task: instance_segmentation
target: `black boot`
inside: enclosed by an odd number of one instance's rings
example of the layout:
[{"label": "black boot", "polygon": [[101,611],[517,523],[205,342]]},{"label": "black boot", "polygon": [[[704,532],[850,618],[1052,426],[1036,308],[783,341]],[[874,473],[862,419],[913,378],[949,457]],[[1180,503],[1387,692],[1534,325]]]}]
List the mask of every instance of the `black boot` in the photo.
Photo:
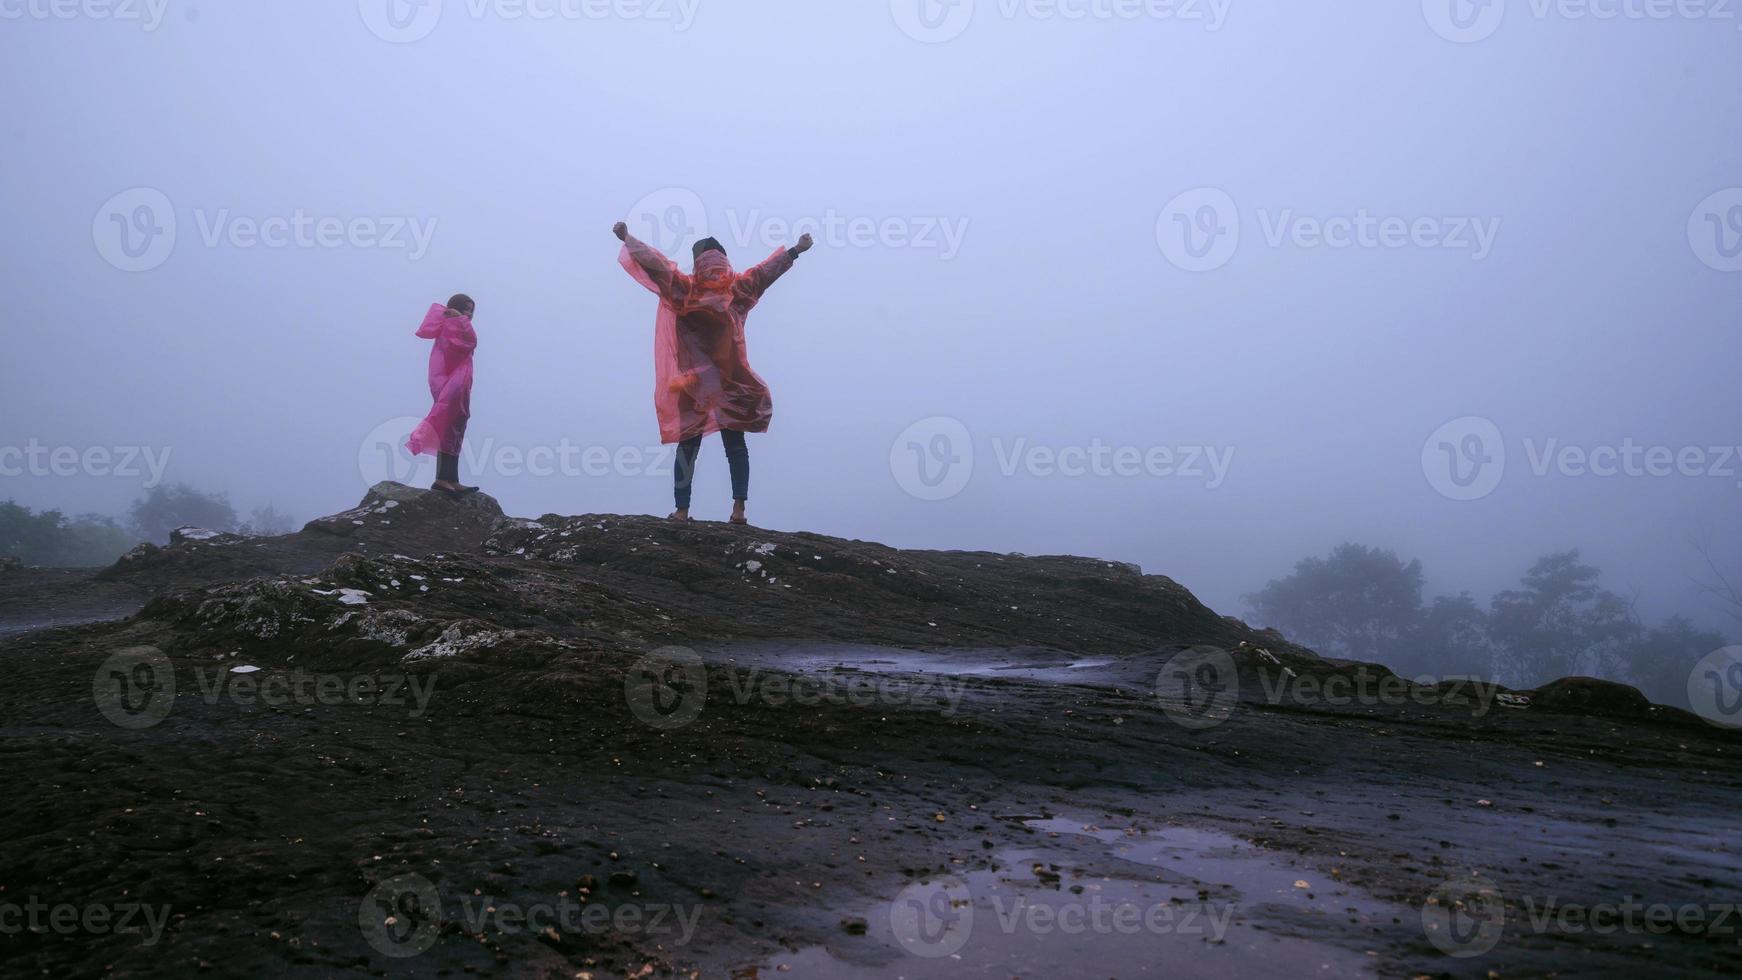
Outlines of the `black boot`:
[{"label": "black boot", "polygon": [[437,477],[432,489],[453,494],[475,493],[479,488],[464,486],[459,483],[459,457],[454,454],[438,454]]}]

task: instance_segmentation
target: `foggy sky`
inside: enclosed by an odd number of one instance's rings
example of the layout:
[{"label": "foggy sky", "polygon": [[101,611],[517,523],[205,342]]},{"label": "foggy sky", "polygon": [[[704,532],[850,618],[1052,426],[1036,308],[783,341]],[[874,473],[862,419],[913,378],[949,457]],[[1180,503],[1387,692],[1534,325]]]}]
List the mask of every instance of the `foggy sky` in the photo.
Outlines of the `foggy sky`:
[{"label": "foggy sky", "polygon": [[[915,0],[650,0],[606,16],[516,17],[517,3],[446,0],[427,35],[399,44],[378,36],[387,2],[139,4],[135,21],[101,3],[0,0],[0,76],[4,76],[6,357],[0,363],[0,447],[147,447],[170,453],[166,479],[229,493],[241,511],[269,502],[303,520],[352,506],[367,486],[368,440],[427,410],[426,344],[412,335],[428,305],[461,290],[477,298],[479,344],[470,447],[495,461],[465,473],[515,514],[669,511],[667,475],[508,475],[500,450],[652,448],[652,298],[618,267],[613,221],[675,251],[681,229],[647,226],[634,207],[696,201],[741,268],[771,252],[783,222],[838,220],[749,318],[750,353],[776,397],[773,432],[751,439],[753,521],[904,546],[1096,555],[1173,576],[1223,613],[1299,558],[1353,539],[1423,559],[1434,591],[1504,589],[1542,552],[1577,546],[1649,615],[1683,609],[1717,622],[1694,588],[1693,534],[1742,563],[1742,458],[1724,474],[1617,477],[1532,472],[1542,447],[1702,449],[1742,445],[1742,271],[1727,271],[1742,195],[1719,199],[1703,250],[1701,202],[1742,182],[1742,16],[1600,19],[1513,0],[1492,35],[1466,44],[1440,36],[1420,3],[1197,3],[1166,18],[1104,0],[1052,9],[978,0],[960,36],[925,44],[900,25],[962,23],[914,19]],[[1225,479],[1001,472],[1018,439],[1024,446],[1232,451]],[[1504,478],[1480,500],[1454,500],[1437,490],[1422,456],[1435,430],[1462,417],[1491,420],[1506,446]],[[898,478],[902,431],[929,418],[958,419],[973,443],[973,479],[949,500],[920,500]],[[1219,268],[1191,272],[1169,257],[1169,202],[1201,187],[1225,192],[1240,225],[1239,247]],[[1361,217],[1491,230],[1487,251],[1458,247],[1313,247],[1298,221]],[[140,476],[0,476],[0,495],[37,507],[120,513],[141,488]],[[111,201],[140,187],[162,193],[177,226],[174,248],[148,271],[118,269]],[[341,244],[250,245],[247,225],[298,216],[344,224]],[[711,439],[697,481],[697,517],[721,519],[728,508],[725,460]],[[378,247],[352,234],[359,218],[384,234],[400,221],[428,232],[427,249]]]}]

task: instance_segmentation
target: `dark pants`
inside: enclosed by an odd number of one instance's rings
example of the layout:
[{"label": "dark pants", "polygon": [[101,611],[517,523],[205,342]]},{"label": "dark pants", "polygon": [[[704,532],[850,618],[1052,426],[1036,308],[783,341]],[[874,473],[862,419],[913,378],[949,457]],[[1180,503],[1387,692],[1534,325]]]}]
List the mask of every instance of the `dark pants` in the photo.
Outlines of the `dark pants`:
[{"label": "dark pants", "polygon": [[[737,431],[721,430],[720,434],[729,464],[734,501],[746,501],[749,481],[749,458],[745,435]],[[679,444],[674,467],[675,500],[678,510],[688,510],[691,503],[691,492],[697,459],[703,439],[696,437]]]},{"label": "dark pants", "polygon": [[437,480],[458,483],[459,479],[459,456],[451,454],[441,453],[437,455]]}]

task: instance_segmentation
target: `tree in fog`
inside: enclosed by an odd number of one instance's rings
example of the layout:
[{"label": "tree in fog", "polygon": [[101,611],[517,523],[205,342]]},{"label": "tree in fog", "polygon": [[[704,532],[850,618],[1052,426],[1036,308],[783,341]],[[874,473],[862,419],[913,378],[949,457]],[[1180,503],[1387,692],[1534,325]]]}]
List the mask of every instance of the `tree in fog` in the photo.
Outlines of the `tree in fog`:
[{"label": "tree in fog", "polygon": [[1727,572],[1713,556],[1710,547],[1702,543],[1696,543],[1695,547],[1707,568],[1707,574],[1700,584],[1703,592],[1717,600],[1728,616],[1738,624],[1742,626],[1742,578]]},{"label": "tree in fog", "polygon": [[1453,597],[1441,596],[1422,609],[1413,637],[1413,641],[1391,666],[1402,675],[1414,677],[1491,677],[1494,673],[1494,649],[1489,633],[1489,616],[1467,593]]},{"label": "tree in fog", "polygon": [[1520,588],[1499,593],[1490,604],[1489,634],[1496,646],[1497,658],[1511,680],[1530,685],[1575,675],[1618,677],[1627,674],[1627,647],[1643,633],[1628,601],[1600,586],[1598,569],[1582,562],[1577,550],[1552,554],[1538,560],[1524,576]]},{"label": "tree in fog", "polygon": [[70,519],[55,509],[36,513],[12,502],[0,503],[0,554],[21,559],[25,564],[54,567],[90,567],[110,564],[136,544],[137,539],[119,526],[112,519],[98,515],[81,515]]},{"label": "tree in fog", "polygon": [[217,531],[234,532],[239,525],[235,511],[225,494],[205,494],[184,484],[154,487],[132,505],[130,516],[131,527],[142,539],[161,544],[167,542],[171,532],[179,527],[190,526]]},{"label": "tree in fog", "polygon": [[288,515],[278,511],[273,505],[267,505],[253,509],[247,522],[239,529],[244,533],[267,536],[276,536],[290,533],[296,529],[293,519]]},{"label": "tree in fog", "polygon": [[1292,575],[1269,582],[1263,589],[1244,598],[1258,624],[1281,630],[1293,640],[1329,656],[1388,664],[1395,663],[1414,639],[1421,615],[1423,578],[1420,561],[1402,562],[1395,553],[1348,542],[1337,547],[1328,558],[1309,557],[1297,563]]},{"label": "tree in fog", "polygon": [[1689,682],[1695,667],[1703,658],[1727,644],[1721,633],[1699,630],[1685,617],[1675,616],[1653,629],[1643,632],[1626,650],[1627,673],[1632,682],[1654,702],[1687,708],[1689,704]]}]

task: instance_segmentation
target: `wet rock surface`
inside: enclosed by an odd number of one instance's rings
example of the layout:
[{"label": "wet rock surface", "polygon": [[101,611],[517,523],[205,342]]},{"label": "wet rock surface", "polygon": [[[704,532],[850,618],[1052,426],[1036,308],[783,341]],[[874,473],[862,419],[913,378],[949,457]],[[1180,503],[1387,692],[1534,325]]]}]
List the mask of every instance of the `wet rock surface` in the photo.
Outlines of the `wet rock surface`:
[{"label": "wet rock surface", "polygon": [[[1532,928],[1528,910],[1551,898],[1565,904],[1742,902],[1741,738],[1602,682],[1573,679],[1523,693],[1470,684],[1410,685],[1376,667],[1331,661],[1207,609],[1177,582],[1116,563],[1077,558],[906,551],[815,535],[621,516],[507,518],[487,496],[461,500],[383,484],[354,509],[278,539],[184,534],[100,573],[0,573],[0,623],[35,625],[71,610],[132,618],[16,634],[0,642],[10,678],[0,690],[1,747],[15,789],[0,800],[11,839],[0,880],[9,895],[79,906],[141,904],[167,909],[157,942],[87,930],[0,935],[6,973],[133,976],[250,975],[757,976],[923,974],[890,923],[897,895],[942,874],[1005,887],[1071,900],[1107,882],[1227,900],[1250,943],[1285,943],[1290,963],[1323,952],[1326,975],[1726,974],[1741,964],[1735,934],[1577,934]],[[1282,900],[1118,857],[1098,836],[1054,832],[1062,818],[1144,836],[1187,827],[1237,840],[1309,887]],[[1483,956],[1450,958],[1431,941],[1420,910],[1474,877],[1501,895],[1505,935]],[[1208,940],[1191,944],[1187,975],[1234,975],[1265,951]],[[162,717],[100,694],[119,672],[128,685],[174,683]],[[1042,975],[1043,953],[1012,946],[1008,962],[962,964],[995,975]],[[504,909],[603,909],[598,920],[526,926]],[[1238,682],[1194,689],[1212,661]],[[1090,954],[1071,975],[1102,976]]]}]

